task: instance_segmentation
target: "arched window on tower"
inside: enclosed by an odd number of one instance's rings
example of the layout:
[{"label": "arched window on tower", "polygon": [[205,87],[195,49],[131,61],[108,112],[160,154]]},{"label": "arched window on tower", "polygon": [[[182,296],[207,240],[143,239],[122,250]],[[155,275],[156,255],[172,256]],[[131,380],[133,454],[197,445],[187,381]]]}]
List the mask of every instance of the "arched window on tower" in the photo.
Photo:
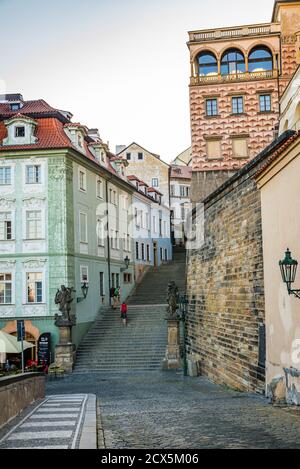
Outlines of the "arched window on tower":
[{"label": "arched window on tower", "polygon": [[217,60],[214,54],[208,51],[203,51],[205,52],[200,53],[198,57],[199,72],[199,76],[208,76],[217,75],[218,73],[218,65]]},{"label": "arched window on tower", "polygon": [[296,108],[294,117],[295,125],[295,129],[293,130],[299,130],[300,126],[300,102],[299,102]]},{"label": "arched window on tower", "polygon": [[221,74],[224,75],[236,74],[241,73],[245,73],[245,60],[244,56],[240,50],[236,49],[228,49],[223,55],[221,61]]},{"label": "arched window on tower", "polygon": [[258,46],[253,49],[250,53],[248,63],[249,61],[249,72],[255,72],[272,71],[273,69],[273,57],[271,51],[265,46]]}]

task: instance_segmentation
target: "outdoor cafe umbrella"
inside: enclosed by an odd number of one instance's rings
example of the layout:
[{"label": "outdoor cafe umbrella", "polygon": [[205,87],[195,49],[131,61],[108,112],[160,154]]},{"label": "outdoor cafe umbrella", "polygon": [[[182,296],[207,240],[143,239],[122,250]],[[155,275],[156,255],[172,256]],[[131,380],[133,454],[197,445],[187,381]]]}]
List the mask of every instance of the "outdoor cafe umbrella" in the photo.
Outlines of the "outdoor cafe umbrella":
[{"label": "outdoor cafe umbrella", "polygon": [[[22,349],[21,342],[18,342],[17,338],[13,336],[2,331],[0,331],[0,353],[4,353],[8,354],[11,353],[21,353]],[[23,341],[23,350],[34,347],[34,345],[26,341]]]}]

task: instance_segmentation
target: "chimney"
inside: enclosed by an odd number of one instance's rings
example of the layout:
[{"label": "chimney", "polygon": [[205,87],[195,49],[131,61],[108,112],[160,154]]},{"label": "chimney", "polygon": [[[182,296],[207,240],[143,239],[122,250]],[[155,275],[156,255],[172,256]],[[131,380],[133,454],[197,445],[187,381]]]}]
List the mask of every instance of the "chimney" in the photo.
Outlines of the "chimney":
[{"label": "chimney", "polygon": [[13,93],[15,94],[1,94],[0,97],[0,102],[1,104],[6,103],[21,103],[24,101],[23,98],[22,94],[18,93]]},{"label": "chimney", "polygon": [[121,153],[124,149],[125,151],[126,145],[116,145],[116,155],[119,155],[117,154]]},{"label": "chimney", "polygon": [[91,138],[95,140],[95,141],[100,140],[100,134],[98,129],[96,128],[92,128],[94,129],[88,129],[88,134]]}]

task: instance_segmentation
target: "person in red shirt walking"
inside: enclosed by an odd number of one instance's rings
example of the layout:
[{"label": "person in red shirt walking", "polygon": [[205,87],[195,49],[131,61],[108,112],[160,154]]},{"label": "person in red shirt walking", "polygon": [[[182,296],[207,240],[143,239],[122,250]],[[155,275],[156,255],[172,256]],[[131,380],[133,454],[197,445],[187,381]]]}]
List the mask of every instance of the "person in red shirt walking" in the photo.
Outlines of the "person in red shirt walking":
[{"label": "person in red shirt walking", "polygon": [[127,310],[128,310],[127,306],[125,302],[124,301],[121,305],[120,309],[121,313],[121,318],[123,322],[124,325],[127,326]]}]

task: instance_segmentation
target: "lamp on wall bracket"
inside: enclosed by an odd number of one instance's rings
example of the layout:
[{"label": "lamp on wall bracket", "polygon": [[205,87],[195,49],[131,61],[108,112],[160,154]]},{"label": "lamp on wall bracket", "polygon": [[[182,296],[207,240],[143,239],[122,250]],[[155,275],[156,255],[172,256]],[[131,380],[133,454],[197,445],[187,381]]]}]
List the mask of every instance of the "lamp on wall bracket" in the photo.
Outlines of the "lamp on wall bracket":
[{"label": "lamp on wall bracket", "polygon": [[280,268],[283,281],[287,286],[288,291],[289,295],[293,295],[300,299],[300,289],[292,289],[292,286],[295,281],[297,272],[298,265],[298,261],[292,258],[291,252],[288,248],[285,254],[285,258],[281,261],[279,263]]},{"label": "lamp on wall bracket", "polygon": [[130,264],[130,260],[127,255],[124,260],[125,266],[124,268],[121,268],[121,272],[123,272],[127,270],[128,270],[129,264]]},{"label": "lamp on wall bracket", "polygon": [[81,287],[81,289],[83,296],[84,297],[77,297],[77,303],[79,303],[85,300],[87,296],[89,288],[89,287],[85,281]]}]

